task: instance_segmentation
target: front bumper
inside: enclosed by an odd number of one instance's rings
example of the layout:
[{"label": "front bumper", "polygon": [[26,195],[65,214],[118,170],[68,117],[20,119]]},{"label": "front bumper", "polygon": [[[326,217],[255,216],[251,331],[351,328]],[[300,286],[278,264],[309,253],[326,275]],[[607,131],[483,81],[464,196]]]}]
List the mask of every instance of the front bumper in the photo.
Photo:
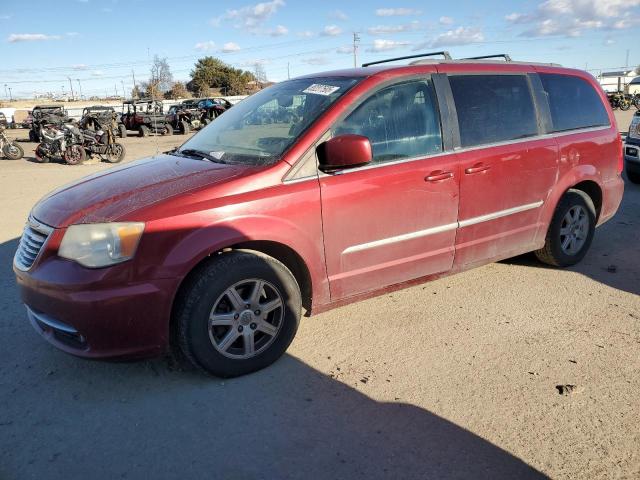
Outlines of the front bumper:
[{"label": "front bumper", "polygon": [[111,268],[90,270],[56,256],[51,256],[27,272],[14,268],[21,297],[27,308],[27,316],[38,333],[56,347],[68,353],[87,358],[137,358],[157,355],[167,349],[169,340],[169,325],[173,296],[178,284],[178,280],[168,279],[145,281],[125,280],[119,270],[126,269],[125,263]]}]

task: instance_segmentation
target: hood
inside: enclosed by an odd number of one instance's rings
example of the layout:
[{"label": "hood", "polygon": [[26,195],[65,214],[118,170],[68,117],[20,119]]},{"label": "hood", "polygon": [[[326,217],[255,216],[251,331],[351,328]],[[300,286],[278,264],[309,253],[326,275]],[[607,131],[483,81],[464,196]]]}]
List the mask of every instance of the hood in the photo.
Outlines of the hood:
[{"label": "hood", "polygon": [[32,211],[32,215],[41,222],[53,227],[57,228],[79,223],[98,223],[114,221],[132,212],[191,190],[213,185],[238,176],[251,169],[245,166],[219,164],[203,160],[185,158],[169,155],[160,155],[155,157],[144,159],[89,176],[52,192],[38,202]]}]

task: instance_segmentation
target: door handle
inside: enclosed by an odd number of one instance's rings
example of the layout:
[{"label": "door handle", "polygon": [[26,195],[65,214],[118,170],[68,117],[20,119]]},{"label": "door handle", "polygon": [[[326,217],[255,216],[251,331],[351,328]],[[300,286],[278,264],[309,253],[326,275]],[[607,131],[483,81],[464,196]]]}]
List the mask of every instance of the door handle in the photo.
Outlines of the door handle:
[{"label": "door handle", "polygon": [[471,174],[480,173],[488,170],[492,167],[489,165],[485,165],[484,163],[480,162],[471,167],[465,169],[465,174]]},{"label": "door handle", "polygon": [[425,181],[431,182],[435,182],[445,180],[453,177],[453,172],[447,171],[438,170],[431,172],[426,178],[425,176]]}]

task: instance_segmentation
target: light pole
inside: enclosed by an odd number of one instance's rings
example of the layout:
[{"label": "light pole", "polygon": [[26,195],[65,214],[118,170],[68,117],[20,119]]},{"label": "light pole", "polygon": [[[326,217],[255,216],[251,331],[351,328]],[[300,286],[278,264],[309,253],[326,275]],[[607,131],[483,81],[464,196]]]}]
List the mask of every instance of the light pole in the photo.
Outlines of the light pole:
[{"label": "light pole", "polygon": [[76,79],[78,83],[79,89],[80,100],[81,98],[82,100],[82,92],[80,79]]},{"label": "light pole", "polygon": [[4,86],[5,92],[5,97],[8,97],[7,90],[8,85],[5,82]]},{"label": "light pole", "polygon": [[74,93],[73,88],[72,81],[70,77],[67,77],[69,81],[71,93],[71,100],[74,100]]},{"label": "light pole", "polygon": [[12,88],[10,87],[7,89],[9,90],[9,94],[10,102],[12,102]]}]

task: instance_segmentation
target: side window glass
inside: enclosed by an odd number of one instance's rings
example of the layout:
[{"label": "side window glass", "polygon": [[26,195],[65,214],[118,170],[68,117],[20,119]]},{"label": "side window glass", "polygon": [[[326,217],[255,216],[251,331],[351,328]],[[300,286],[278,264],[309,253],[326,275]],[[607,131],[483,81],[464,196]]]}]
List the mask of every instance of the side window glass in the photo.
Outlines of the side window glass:
[{"label": "side window glass", "polygon": [[432,82],[420,80],[394,85],[383,89],[367,99],[343,120],[333,128],[333,135],[354,134],[366,136],[371,142],[373,153],[373,163],[380,163],[399,159],[425,156],[442,152],[442,136],[438,111]]},{"label": "side window glass", "polygon": [[522,75],[451,75],[449,79],[457,112],[462,148],[524,138],[537,135],[538,131],[535,108],[526,77]]},{"label": "side window glass", "polygon": [[539,74],[541,81],[548,98],[553,130],[555,132],[599,126],[606,126],[610,124],[607,113],[600,97],[591,85],[581,78],[566,75],[550,74]]}]

